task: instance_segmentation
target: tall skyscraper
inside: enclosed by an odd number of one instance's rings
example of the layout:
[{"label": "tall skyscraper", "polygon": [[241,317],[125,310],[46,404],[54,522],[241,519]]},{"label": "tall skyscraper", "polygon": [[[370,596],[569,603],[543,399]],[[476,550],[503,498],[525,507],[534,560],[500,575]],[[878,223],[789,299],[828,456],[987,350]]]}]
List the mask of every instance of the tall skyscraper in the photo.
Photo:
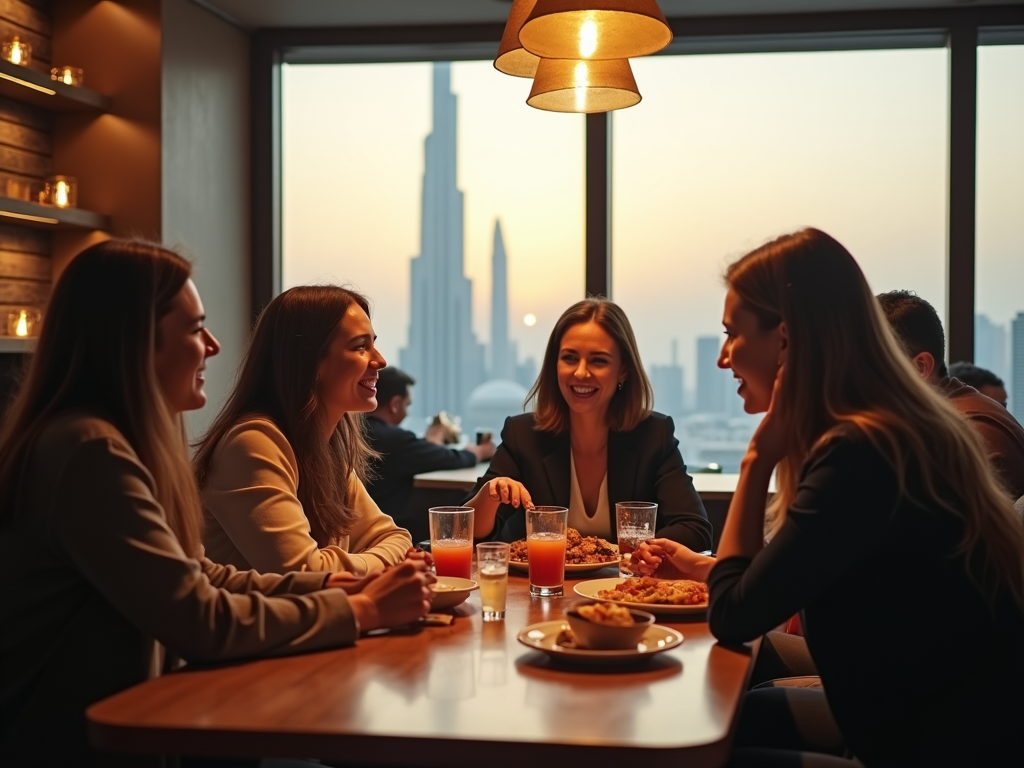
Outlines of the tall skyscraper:
[{"label": "tall skyscraper", "polygon": [[1024,312],[1019,312],[1011,323],[1012,351],[1011,369],[1009,379],[1009,397],[1008,408],[1018,421],[1024,423]]},{"label": "tall skyscraper", "polygon": [[1008,376],[1007,355],[1007,336],[1005,328],[992,322],[987,316],[978,313],[975,317],[974,335],[975,343],[975,357],[974,361],[978,366],[990,370],[997,376],[1005,380]]},{"label": "tall skyscraper", "polygon": [[682,368],[678,363],[678,339],[673,339],[671,343],[671,365],[651,365],[648,373],[654,393],[655,400],[654,404],[655,410],[677,419],[681,417],[684,411],[683,390],[684,373]]},{"label": "tall skyscraper", "polygon": [[462,412],[470,393],[484,379],[484,353],[472,330],[472,284],[464,275],[464,196],[456,185],[457,139],[457,99],[451,90],[449,62],[433,64],[433,128],[425,143],[425,171],[423,176],[420,254],[411,260],[410,323],[407,347],[400,351],[400,365],[418,381],[412,416],[417,417],[433,414],[441,410],[456,414]]},{"label": "tall skyscraper", "polygon": [[515,379],[516,358],[514,345],[510,344],[509,333],[508,289],[507,280],[507,259],[500,222],[495,220],[492,262],[492,291],[490,357],[490,379]]},{"label": "tall skyscraper", "polygon": [[696,411],[700,413],[713,414],[723,414],[727,412],[725,396],[726,392],[726,382],[722,375],[726,372],[716,366],[720,349],[720,339],[716,336],[710,337],[700,337],[696,338],[697,348],[696,374],[697,385]]}]

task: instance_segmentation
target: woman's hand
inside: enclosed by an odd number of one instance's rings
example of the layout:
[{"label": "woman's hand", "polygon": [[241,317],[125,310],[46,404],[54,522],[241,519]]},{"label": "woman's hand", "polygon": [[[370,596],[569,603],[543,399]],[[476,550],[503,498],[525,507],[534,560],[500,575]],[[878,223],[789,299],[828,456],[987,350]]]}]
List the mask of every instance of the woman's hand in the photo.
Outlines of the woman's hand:
[{"label": "woman's hand", "polygon": [[491,499],[503,504],[509,504],[515,508],[533,509],[534,505],[530,494],[522,483],[507,477],[497,477],[487,483],[484,489]]},{"label": "woman's hand", "polygon": [[781,364],[776,375],[771,402],[765,415],[750,441],[747,456],[747,460],[754,460],[763,465],[773,468],[784,458],[786,451],[786,436],[790,426],[782,402],[782,388],[785,366]]},{"label": "woman's hand", "polygon": [[433,595],[429,585],[437,581],[424,559],[408,559],[399,565],[368,577],[361,591],[351,597],[350,604],[363,632],[385,627],[396,627],[411,623],[426,615],[429,611]]},{"label": "woman's hand", "polygon": [[379,574],[372,574],[364,577],[360,577],[348,572],[338,572],[329,575],[324,585],[324,589],[335,588],[341,589],[350,595],[356,594],[360,592],[369,580],[374,578]]},{"label": "woman's hand", "polygon": [[418,547],[412,547],[405,553],[404,560],[420,561],[424,561],[428,568],[433,567],[434,563],[432,556],[430,553]]},{"label": "woman's hand", "polygon": [[712,566],[716,562],[714,558],[699,554],[679,543],[668,539],[660,538],[645,541],[632,553],[631,562],[642,575],[668,579],[687,579],[705,582]]}]

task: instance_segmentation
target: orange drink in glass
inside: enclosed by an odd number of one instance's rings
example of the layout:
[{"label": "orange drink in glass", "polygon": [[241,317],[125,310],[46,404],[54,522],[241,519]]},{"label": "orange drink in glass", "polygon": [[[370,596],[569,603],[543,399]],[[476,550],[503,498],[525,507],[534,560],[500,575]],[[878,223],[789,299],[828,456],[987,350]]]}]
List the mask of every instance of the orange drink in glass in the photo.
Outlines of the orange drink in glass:
[{"label": "orange drink in glass", "polygon": [[431,549],[437,575],[471,579],[473,543],[473,509],[469,507],[436,507],[429,509],[429,517]]},{"label": "orange drink in glass", "polygon": [[567,517],[568,510],[563,507],[542,506],[526,510],[527,543],[529,568],[530,591],[532,596],[543,597],[554,597],[563,595],[564,569],[566,545]]}]

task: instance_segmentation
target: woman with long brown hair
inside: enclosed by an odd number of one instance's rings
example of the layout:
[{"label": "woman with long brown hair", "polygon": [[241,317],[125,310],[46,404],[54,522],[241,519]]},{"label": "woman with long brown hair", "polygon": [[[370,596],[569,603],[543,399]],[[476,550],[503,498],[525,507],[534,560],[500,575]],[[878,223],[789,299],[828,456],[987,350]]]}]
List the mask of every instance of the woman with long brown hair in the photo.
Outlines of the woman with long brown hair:
[{"label": "woman with long brown hair", "polygon": [[364,486],[372,453],[363,436],[362,413],[375,410],[377,372],[387,364],[375,347],[367,300],[355,291],[335,286],[301,286],[286,291],[269,303],[258,319],[233,392],[200,445],[195,461],[206,523],[204,543],[208,556],[220,562],[270,572],[294,570],[341,571],[360,576],[380,571],[403,560],[412,546],[411,537],[376,506]]},{"label": "woman with long brown hair", "polygon": [[94,751],[87,745],[85,707],[161,671],[164,648],[187,661],[202,662],[291,653],[353,643],[361,629],[408,623],[429,610],[429,581],[424,562],[408,564],[356,586],[324,574],[260,575],[213,563],[201,555],[201,503],[185,446],[182,413],[205,405],[203,370],[220,346],[204,325],[204,311],[187,260],[155,244],[114,240],[91,246],[72,260],[56,284],[26,377],[0,431],[0,560],[4,584],[0,641],[0,757],[6,765],[123,765],[131,761]]},{"label": "woman with long brown hair", "polygon": [[[710,582],[710,629],[725,644],[751,641],[801,611],[808,646],[846,749],[866,765],[1024,765],[1024,697],[1024,529],[993,472],[977,434],[941,395],[920,378],[895,340],[857,263],[844,247],[822,231],[807,229],[772,241],[735,262],[726,272],[725,339],[719,365],[733,369],[747,412],[767,412],[748,447],[715,562],[667,541],[654,541],[640,549],[649,569],[669,563],[672,571]],[[736,756],[760,764],[794,764],[801,743],[785,732],[802,730],[801,711],[828,710],[822,690],[774,688],[749,693],[737,746],[762,749]],[[775,470],[777,491],[765,513],[770,475]]]},{"label": "woman with long brown hair", "polygon": [[525,518],[520,509],[536,504],[568,507],[569,526],[586,535],[615,539],[615,503],[628,500],[658,502],[656,528],[659,535],[681,542],[699,551],[712,546],[711,527],[679,452],[672,419],[653,411],[653,392],[642,365],[629,319],[617,304],[602,298],[589,298],[572,305],[557,321],[550,335],[539,376],[527,399],[535,401],[536,411],[507,419],[501,434],[502,442],[467,503],[475,508],[474,535],[511,541],[525,537]]}]

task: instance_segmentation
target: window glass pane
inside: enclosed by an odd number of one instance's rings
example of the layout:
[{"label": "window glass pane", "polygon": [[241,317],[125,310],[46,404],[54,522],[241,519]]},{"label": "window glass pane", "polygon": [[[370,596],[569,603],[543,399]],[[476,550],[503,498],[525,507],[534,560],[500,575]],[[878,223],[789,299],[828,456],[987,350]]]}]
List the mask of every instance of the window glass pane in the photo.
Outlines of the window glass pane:
[{"label": "window glass pane", "polygon": [[975,363],[997,375],[1004,383],[1011,411],[1019,421],[1024,421],[1024,94],[1024,45],[1008,46],[982,46],[978,51],[977,193]]},{"label": "window glass pane", "polygon": [[[499,75],[488,62],[315,65],[285,65],[282,79],[283,287],[326,281],[353,285],[372,298],[378,343],[389,364],[400,366],[417,379],[408,427],[421,433],[425,417],[443,410],[462,417],[463,430],[500,429],[505,415],[521,411],[523,397],[534,379],[548,333],[559,313],[584,295],[584,118],[540,112],[524,105],[531,81]],[[500,222],[500,245],[508,265],[503,287],[493,294],[492,265]]]},{"label": "window glass pane", "polygon": [[723,268],[733,259],[777,235],[814,225],[836,237],[855,255],[876,293],[899,288],[915,290],[945,315],[947,131],[947,54],[945,49],[922,50],[646,57],[632,62],[643,101],[637,106],[614,114],[613,294],[633,320],[645,361],[655,383],[657,408],[673,415],[687,464],[715,462],[734,472],[760,417],[744,415],[731,373],[715,369],[722,328]]}]

